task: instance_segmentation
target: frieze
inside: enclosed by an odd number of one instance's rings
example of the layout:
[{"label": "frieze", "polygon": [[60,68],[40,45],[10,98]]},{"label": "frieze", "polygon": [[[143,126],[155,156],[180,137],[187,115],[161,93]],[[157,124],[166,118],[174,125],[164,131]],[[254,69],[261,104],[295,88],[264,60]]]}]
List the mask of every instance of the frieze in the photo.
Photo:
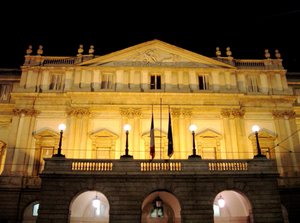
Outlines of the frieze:
[{"label": "frieze", "polygon": [[294,111],[290,110],[274,110],[272,113],[273,117],[276,119],[284,118],[287,119],[291,119],[296,117],[296,113]]},{"label": "frieze", "polygon": [[18,116],[38,116],[36,115],[40,114],[40,112],[34,109],[28,108],[30,109],[23,109],[15,108],[17,109],[13,109],[13,115]]},{"label": "frieze", "polygon": [[91,114],[88,108],[72,108],[68,111],[68,115],[70,116],[74,116],[79,118],[85,116],[89,116]]},{"label": "frieze", "polygon": [[108,63],[107,63],[100,65],[104,67],[106,66],[111,67],[180,67],[201,68],[205,68],[214,67],[216,66],[211,65],[194,62],[161,62],[149,63],[142,61],[116,61]]}]

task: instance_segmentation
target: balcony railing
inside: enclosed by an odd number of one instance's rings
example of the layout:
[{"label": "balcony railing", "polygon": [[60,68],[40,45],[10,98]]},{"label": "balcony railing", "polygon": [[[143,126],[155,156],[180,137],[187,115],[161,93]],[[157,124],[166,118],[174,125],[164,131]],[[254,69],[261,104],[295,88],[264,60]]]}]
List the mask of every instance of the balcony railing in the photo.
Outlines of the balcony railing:
[{"label": "balcony railing", "polygon": [[186,174],[192,173],[193,174],[197,174],[232,173],[247,174],[260,173],[277,174],[277,168],[274,160],[262,159],[232,160],[207,160],[203,159],[195,160],[154,160],[150,161],[144,160],[109,160],[87,159],[75,159],[53,158],[47,158],[43,174],[54,174],[52,173],[61,174],[101,174],[124,173],[132,172],[130,173],[150,174],[156,172],[165,173]]}]

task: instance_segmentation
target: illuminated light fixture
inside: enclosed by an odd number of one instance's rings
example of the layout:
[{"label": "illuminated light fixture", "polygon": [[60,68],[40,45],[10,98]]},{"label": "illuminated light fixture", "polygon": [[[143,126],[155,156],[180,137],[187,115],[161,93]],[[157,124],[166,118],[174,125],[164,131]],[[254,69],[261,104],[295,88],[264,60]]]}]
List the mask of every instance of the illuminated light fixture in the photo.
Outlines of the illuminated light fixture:
[{"label": "illuminated light fixture", "polygon": [[98,208],[100,208],[100,199],[96,196],[95,200],[94,198],[92,202],[93,207]]},{"label": "illuminated light fixture", "polygon": [[189,129],[192,133],[193,146],[192,155],[189,156],[189,158],[201,158],[201,156],[196,154],[195,137],[195,131],[197,130],[197,126],[195,124],[191,124],[189,128]]},{"label": "illuminated light fixture", "polygon": [[220,197],[218,199],[218,205],[221,209],[222,208],[225,206],[225,202],[224,198],[220,195]]},{"label": "illuminated light fixture", "polygon": [[261,153],[261,149],[260,147],[258,133],[260,129],[261,128],[257,125],[253,125],[252,128],[252,130],[255,134],[256,139],[257,151],[257,155],[254,156],[254,158],[266,158],[266,156]]},{"label": "illuminated light fixture", "polygon": [[66,128],[66,125],[64,124],[60,124],[58,127],[58,128],[60,131],[59,147],[58,148],[57,154],[55,154],[51,157],[63,157],[63,158],[66,156],[61,153],[62,147],[61,149],[62,143],[63,132]]},{"label": "illuminated light fixture", "polygon": [[125,155],[122,155],[121,158],[133,158],[133,156],[129,155],[128,143],[128,139],[129,131],[131,130],[131,126],[129,124],[125,124],[124,127],[125,132],[126,134],[126,138],[125,151]]},{"label": "illuminated light fixture", "polygon": [[163,203],[163,202],[159,196],[157,196],[153,202],[153,205],[156,217],[162,218],[164,216]]}]

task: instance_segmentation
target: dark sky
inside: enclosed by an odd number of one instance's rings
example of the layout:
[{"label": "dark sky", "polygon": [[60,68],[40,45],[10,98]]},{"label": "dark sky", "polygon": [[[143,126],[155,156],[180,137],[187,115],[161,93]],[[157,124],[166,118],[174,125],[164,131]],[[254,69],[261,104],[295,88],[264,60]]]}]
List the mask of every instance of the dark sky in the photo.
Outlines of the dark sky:
[{"label": "dark sky", "polygon": [[126,1],[114,2],[82,0],[80,4],[73,1],[53,1],[31,1],[0,3],[0,38],[2,45],[0,53],[0,68],[20,67],[23,63],[26,50],[29,44],[33,45],[34,54],[40,44],[44,46],[44,56],[76,56],[79,44],[83,44],[86,52],[91,44],[95,46],[95,55],[101,55],[135,45],[149,40],[158,39],[200,54],[210,57],[215,56],[215,49],[218,45],[225,57],[225,47],[230,46],[234,57],[242,59],[264,59],[264,49],[269,49],[274,59],[274,49],[279,49],[283,59],[284,67],[289,71],[300,71],[300,7],[296,0],[290,1],[270,1],[266,0],[240,1],[235,2],[229,1],[214,1],[178,0],[177,3],[173,1],[142,1],[134,2]]}]

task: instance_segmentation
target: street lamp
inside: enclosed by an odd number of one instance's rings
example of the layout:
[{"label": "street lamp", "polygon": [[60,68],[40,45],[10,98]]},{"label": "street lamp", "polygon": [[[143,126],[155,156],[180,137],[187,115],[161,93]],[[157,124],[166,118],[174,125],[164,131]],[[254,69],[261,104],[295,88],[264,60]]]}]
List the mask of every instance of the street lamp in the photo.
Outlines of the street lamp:
[{"label": "street lamp", "polygon": [[125,123],[124,128],[126,134],[126,138],[125,151],[125,155],[122,155],[121,158],[131,158],[134,156],[127,154],[129,153],[128,144],[128,138],[129,132],[131,128],[132,127],[128,124],[126,124]]},{"label": "street lamp", "polygon": [[191,158],[201,158],[201,156],[196,154],[195,141],[195,131],[197,130],[197,126],[195,124],[191,124],[189,128],[189,129],[192,133],[193,141],[193,154],[188,157]]},{"label": "street lamp", "polygon": [[261,149],[259,144],[258,133],[259,129],[260,131],[260,127],[257,125],[253,125],[252,128],[252,130],[255,134],[256,139],[257,151],[257,155],[254,156],[254,158],[266,158],[266,156],[261,153]]},{"label": "street lamp", "polygon": [[61,154],[61,152],[62,148],[61,150],[62,140],[63,132],[66,128],[66,125],[64,124],[60,124],[58,128],[59,128],[60,132],[60,137],[58,150],[57,154],[55,154],[51,157],[65,157],[65,155]]}]

